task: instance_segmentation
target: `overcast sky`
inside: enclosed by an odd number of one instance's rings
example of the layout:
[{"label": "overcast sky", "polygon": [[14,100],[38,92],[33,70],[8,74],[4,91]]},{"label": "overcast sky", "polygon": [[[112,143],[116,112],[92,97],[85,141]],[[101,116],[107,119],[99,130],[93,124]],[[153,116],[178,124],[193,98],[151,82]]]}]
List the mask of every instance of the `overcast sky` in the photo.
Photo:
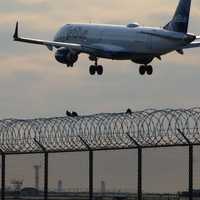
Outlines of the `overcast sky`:
[{"label": "overcast sky", "polygon": [[[67,68],[54,60],[54,54],[44,47],[26,44],[14,43],[12,39],[15,23],[18,19],[20,24],[19,33],[24,36],[51,40],[59,27],[66,23],[75,22],[86,22],[124,24],[135,22],[149,26],[163,26],[172,18],[178,0],[123,0],[76,0],[71,1],[65,0],[0,0],[0,92],[0,118],[6,118],[13,117],[22,118],[63,116],[66,109],[76,110],[80,113],[86,114],[100,112],[115,112],[124,111],[129,107],[135,109],[177,107],[187,107],[199,106],[200,95],[199,91],[200,79],[200,69],[199,60],[200,49],[186,50],[184,57],[174,52],[162,58],[162,62],[157,60],[153,60],[154,72],[153,76],[139,76],[137,65],[129,61],[112,61],[101,59],[100,63],[104,66],[104,76],[90,76],[88,70],[91,63],[86,55],[81,55],[74,68]],[[176,191],[186,188],[187,176],[183,176],[186,170],[182,166],[188,162],[183,155],[188,152],[181,149],[164,152],[147,152],[145,170],[145,191]],[[108,154],[98,153],[96,161],[97,173],[96,187],[101,179],[105,179],[111,187],[136,188],[136,172],[136,154],[128,152],[117,152]],[[61,157],[51,158],[60,160],[59,172],[63,175],[57,175],[53,169],[51,179],[54,187],[58,178],[63,178],[66,187],[88,187],[84,184],[87,179],[87,155],[83,154],[66,155],[66,161]],[[23,176],[26,185],[33,185],[32,174],[32,169],[26,170],[21,167],[18,159],[12,158],[9,162],[9,176],[7,181],[15,177]],[[189,32],[200,34],[200,0],[193,0],[192,5]],[[31,167],[32,163],[41,162],[36,158],[29,159],[23,156],[22,161]],[[200,183],[200,174],[195,181]]]}]

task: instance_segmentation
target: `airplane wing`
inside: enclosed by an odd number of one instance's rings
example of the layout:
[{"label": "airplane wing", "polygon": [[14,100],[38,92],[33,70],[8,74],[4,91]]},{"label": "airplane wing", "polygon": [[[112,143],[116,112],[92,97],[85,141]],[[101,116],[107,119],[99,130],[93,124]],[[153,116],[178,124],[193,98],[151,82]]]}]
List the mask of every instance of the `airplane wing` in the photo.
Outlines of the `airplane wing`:
[{"label": "airplane wing", "polygon": [[182,48],[184,49],[195,48],[200,47],[200,36],[197,36],[196,39],[197,40],[195,40],[189,44]]},{"label": "airplane wing", "polygon": [[42,45],[46,46],[49,50],[53,50],[53,47],[59,48],[60,47],[65,47],[73,49],[79,51],[81,51],[82,47],[80,44],[68,43],[59,42],[43,40],[29,38],[19,37],[18,32],[18,21],[16,24],[15,31],[13,37],[14,41],[17,41],[27,43],[33,44]]},{"label": "airplane wing", "polygon": [[52,41],[43,40],[28,38],[23,37],[19,37],[18,30],[18,21],[16,24],[15,31],[13,37],[14,41],[16,41],[33,44],[42,45],[46,46],[48,49],[52,51],[54,46],[56,48],[62,47],[69,48],[69,49],[84,53],[91,54],[91,53],[94,54],[99,51],[104,53],[105,54],[120,54],[124,52],[124,49],[120,47],[113,45],[104,45],[101,44],[85,45],[73,43],[58,42]]}]

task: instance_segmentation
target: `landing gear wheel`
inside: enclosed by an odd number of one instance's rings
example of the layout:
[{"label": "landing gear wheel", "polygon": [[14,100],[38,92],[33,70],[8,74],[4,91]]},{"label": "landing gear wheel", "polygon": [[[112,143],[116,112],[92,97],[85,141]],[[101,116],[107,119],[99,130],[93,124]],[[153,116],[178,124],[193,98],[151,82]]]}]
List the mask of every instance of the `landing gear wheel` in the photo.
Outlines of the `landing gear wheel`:
[{"label": "landing gear wheel", "polygon": [[139,67],[139,71],[140,75],[144,75],[146,71],[146,69],[144,65],[142,65]]},{"label": "landing gear wheel", "polygon": [[103,73],[103,66],[99,65],[98,65],[96,69],[97,70],[97,74],[100,75],[104,74]]},{"label": "landing gear wheel", "polygon": [[90,66],[89,71],[90,75],[93,75],[97,72],[98,75],[102,75],[103,73],[103,66],[102,65],[98,65],[98,58],[91,55],[90,57],[89,55],[89,59],[96,62],[95,63],[95,64]]},{"label": "landing gear wheel", "polygon": [[67,67],[73,67],[73,64],[66,64]]},{"label": "landing gear wheel", "polygon": [[147,65],[146,71],[148,75],[152,75],[153,71],[153,68],[150,64],[148,67]]},{"label": "landing gear wheel", "polygon": [[96,71],[96,66],[92,65],[91,65],[89,69],[89,71],[90,75],[94,75]]}]

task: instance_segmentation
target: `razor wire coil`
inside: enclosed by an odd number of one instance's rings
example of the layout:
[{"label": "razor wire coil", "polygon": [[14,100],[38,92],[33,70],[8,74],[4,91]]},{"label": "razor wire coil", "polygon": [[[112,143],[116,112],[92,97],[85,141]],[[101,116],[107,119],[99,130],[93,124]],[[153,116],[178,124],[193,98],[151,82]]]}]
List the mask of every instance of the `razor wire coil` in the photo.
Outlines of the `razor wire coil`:
[{"label": "razor wire coil", "polygon": [[200,145],[200,108],[192,108],[190,109],[170,109],[156,110],[152,109],[141,111],[137,111],[130,113],[103,113],[86,116],[49,118],[43,119],[27,119],[29,120],[12,119],[0,120],[0,151],[7,153],[28,153],[41,152],[41,147],[37,144],[40,143],[48,152],[73,151],[84,151],[88,150],[87,144],[91,149],[98,150],[106,150],[127,148],[137,148],[137,144],[142,147],[154,147],[188,145],[188,144],[183,135],[194,145]]}]

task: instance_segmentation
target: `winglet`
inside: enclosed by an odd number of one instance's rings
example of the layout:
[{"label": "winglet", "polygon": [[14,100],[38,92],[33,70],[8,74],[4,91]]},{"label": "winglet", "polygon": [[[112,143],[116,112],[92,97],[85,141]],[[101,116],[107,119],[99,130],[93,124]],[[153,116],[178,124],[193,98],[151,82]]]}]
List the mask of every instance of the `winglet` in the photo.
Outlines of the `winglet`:
[{"label": "winglet", "polygon": [[18,38],[18,21],[16,22],[15,31],[13,37],[14,40],[17,40]]}]

